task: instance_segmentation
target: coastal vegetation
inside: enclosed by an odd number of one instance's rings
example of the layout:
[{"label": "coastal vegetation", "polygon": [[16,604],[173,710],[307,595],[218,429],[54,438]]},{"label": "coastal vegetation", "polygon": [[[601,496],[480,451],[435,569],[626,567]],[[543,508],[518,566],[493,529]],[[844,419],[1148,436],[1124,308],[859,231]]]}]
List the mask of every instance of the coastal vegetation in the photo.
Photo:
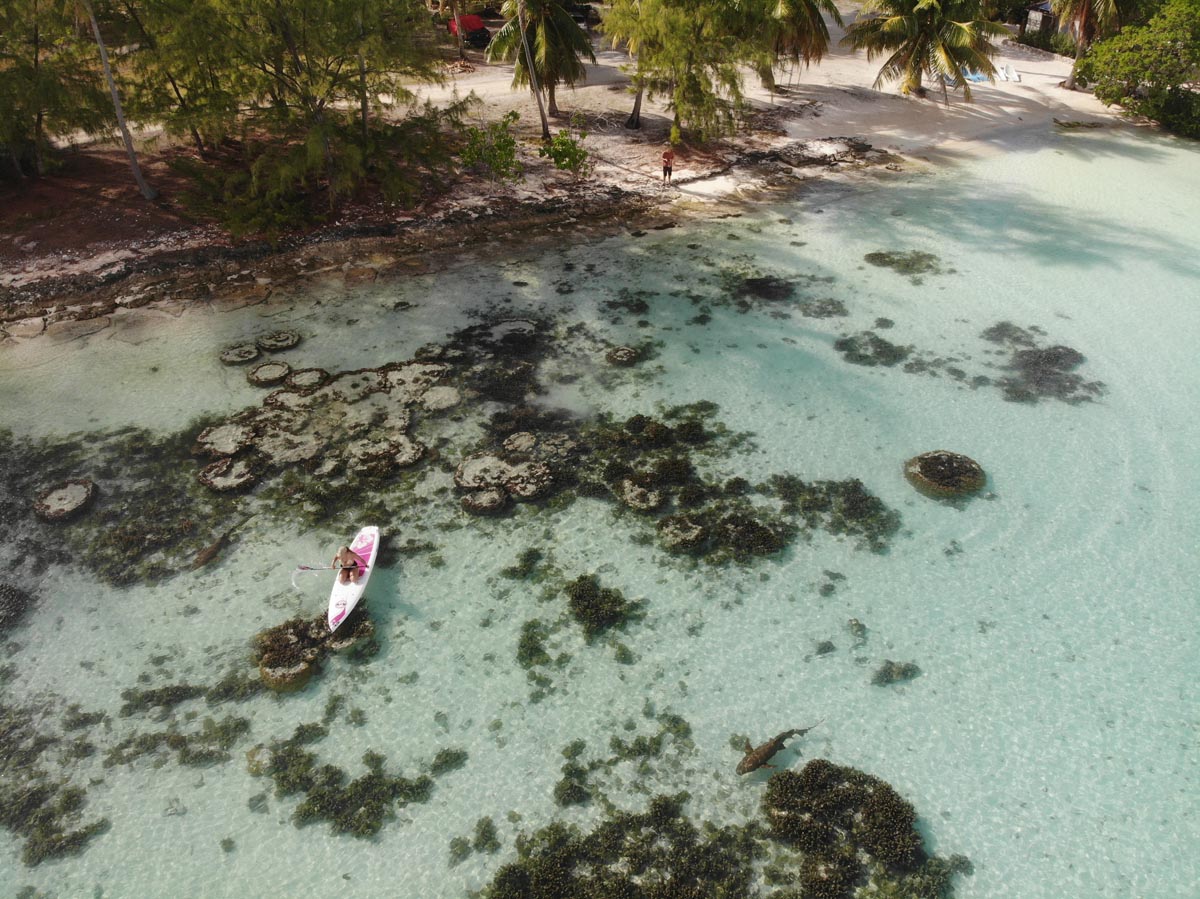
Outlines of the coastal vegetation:
[{"label": "coastal vegetation", "polygon": [[1183,136],[1200,138],[1200,95],[1192,86],[1200,76],[1200,3],[1195,0],[1168,0],[1146,24],[1128,28],[1109,38],[1096,43],[1078,65],[1078,73],[1093,86],[1098,99],[1109,105],[1118,105],[1132,114],[1144,116]]}]

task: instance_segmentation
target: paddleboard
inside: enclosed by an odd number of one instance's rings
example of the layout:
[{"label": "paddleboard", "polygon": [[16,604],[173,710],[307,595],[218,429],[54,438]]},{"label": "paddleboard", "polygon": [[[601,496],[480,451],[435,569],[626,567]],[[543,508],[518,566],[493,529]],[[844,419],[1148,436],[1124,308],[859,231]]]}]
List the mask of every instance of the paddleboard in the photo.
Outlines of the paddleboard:
[{"label": "paddleboard", "polygon": [[366,567],[360,566],[358,583],[340,583],[340,571],[335,578],[329,601],[328,612],[328,626],[331,633],[341,625],[354,609],[366,588],[374,567],[379,545],[379,528],[375,526],[368,526],[361,529],[349,546],[350,550],[366,560]]}]

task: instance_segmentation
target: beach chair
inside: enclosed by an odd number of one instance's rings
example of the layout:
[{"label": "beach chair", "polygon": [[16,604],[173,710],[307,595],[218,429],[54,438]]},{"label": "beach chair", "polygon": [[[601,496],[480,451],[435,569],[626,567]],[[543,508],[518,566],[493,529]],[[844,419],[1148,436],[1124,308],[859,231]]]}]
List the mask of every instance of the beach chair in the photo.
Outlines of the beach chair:
[{"label": "beach chair", "polygon": [[1007,75],[1004,67],[996,67],[996,72],[998,76],[1001,81],[1008,81],[1009,79]]},{"label": "beach chair", "polygon": [[1005,73],[1010,81],[1020,84],[1021,78],[1019,74],[1011,65],[1006,63],[1005,68]]},{"label": "beach chair", "polygon": [[966,79],[974,83],[982,82],[987,80],[987,76],[976,70],[972,69],[967,69],[965,72]]}]

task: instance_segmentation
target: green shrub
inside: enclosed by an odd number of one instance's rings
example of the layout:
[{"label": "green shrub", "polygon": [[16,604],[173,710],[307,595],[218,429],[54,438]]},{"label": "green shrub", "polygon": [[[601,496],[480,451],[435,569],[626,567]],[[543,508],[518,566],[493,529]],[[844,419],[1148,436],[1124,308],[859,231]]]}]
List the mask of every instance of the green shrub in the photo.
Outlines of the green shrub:
[{"label": "green shrub", "polygon": [[584,119],[577,114],[572,116],[570,127],[559,131],[551,140],[539,148],[539,156],[551,159],[557,169],[569,172],[577,178],[586,177],[592,171],[592,165],[588,151],[582,145],[588,133],[583,129]]},{"label": "green shrub", "polygon": [[517,140],[511,129],[519,118],[519,113],[510,110],[499,122],[491,123],[482,128],[472,126],[465,129],[466,145],[461,153],[461,161],[465,167],[482,169],[492,181],[504,181],[515,182],[523,178],[523,169],[517,157]]}]

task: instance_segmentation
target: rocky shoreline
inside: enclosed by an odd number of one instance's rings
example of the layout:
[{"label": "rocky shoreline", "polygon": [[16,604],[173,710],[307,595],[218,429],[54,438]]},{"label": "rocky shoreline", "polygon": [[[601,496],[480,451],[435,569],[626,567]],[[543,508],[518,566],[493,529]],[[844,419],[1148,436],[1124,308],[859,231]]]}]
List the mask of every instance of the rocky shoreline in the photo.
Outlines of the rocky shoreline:
[{"label": "rocky shoreline", "polygon": [[[157,303],[210,303],[219,308],[237,308],[265,301],[273,291],[317,275],[341,271],[347,284],[431,271],[463,259],[463,251],[520,239],[522,249],[561,243],[565,237],[594,239],[618,233],[670,228],[681,218],[736,214],[736,197],[721,196],[722,203],[689,204],[668,193],[634,191],[597,179],[565,194],[544,197],[504,195],[485,207],[454,203],[421,219],[389,220],[370,216],[351,224],[329,226],[276,241],[216,242],[119,261],[102,271],[65,274],[14,287],[0,287],[0,342],[43,335],[62,342],[107,328],[114,313]],[[894,163],[894,157],[853,138],[830,138],[819,141],[792,141],[766,149],[737,148],[723,157],[714,157],[702,172],[676,183],[693,184],[735,173],[765,190],[793,189],[807,181],[809,169],[843,170]]]}]

